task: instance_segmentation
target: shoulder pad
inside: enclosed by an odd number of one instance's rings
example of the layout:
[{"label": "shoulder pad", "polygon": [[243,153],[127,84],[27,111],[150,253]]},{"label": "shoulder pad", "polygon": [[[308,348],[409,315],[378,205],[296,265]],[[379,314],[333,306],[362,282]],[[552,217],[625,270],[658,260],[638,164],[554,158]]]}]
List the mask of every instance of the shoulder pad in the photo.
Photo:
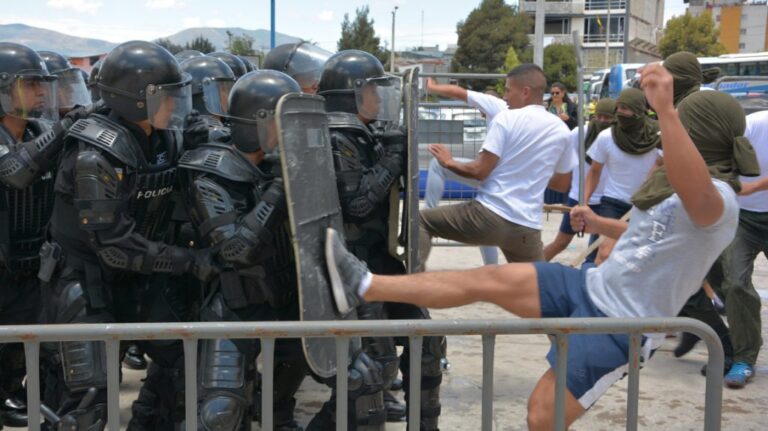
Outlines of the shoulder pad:
[{"label": "shoulder pad", "polygon": [[356,115],[342,112],[333,112],[327,114],[329,123],[329,129],[349,129],[358,130],[367,134],[371,134],[366,126],[362,123]]},{"label": "shoulder pad", "polygon": [[136,152],[138,147],[134,142],[134,138],[128,130],[111,120],[101,115],[92,115],[87,118],[79,120],[72,125],[66,136],[88,143],[108,153],[127,165],[134,168],[139,166],[141,158]]},{"label": "shoulder pad", "polygon": [[197,148],[184,152],[179,161],[178,166],[179,168],[210,173],[229,180],[240,182],[248,182],[253,183],[257,181],[259,177],[258,172],[252,164],[228,145],[217,143],[206,143]]}]

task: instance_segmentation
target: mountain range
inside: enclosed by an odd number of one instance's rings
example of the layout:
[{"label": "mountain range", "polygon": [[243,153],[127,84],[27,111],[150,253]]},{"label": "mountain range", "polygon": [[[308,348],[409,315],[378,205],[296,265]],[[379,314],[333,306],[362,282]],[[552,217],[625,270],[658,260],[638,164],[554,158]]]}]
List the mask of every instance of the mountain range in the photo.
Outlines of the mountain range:
[{"label": "mountain range", "polygon": [[[36,50],[52,50],[69,57],[81,57],[99,55],[109,51],[118,44],[98,39],[77,37],[46,29],[20,24],[6,24],[0,26],[0,41],[16,42],[26,45]],[[267,50],[270,45],[270,31],[262,29],[249,30],[236,27],[228,28],[218,28],[203,27],[186,29],[174,34],[165,37],[175,44],[183,45],[199,36],[207,38],[219,50],[225,49],[228,43],[228,31],[234,36],[249,36],[254,39],[253,48],[257,50]],[[298,41],[302,39],[276,32],[276,45]]]}]

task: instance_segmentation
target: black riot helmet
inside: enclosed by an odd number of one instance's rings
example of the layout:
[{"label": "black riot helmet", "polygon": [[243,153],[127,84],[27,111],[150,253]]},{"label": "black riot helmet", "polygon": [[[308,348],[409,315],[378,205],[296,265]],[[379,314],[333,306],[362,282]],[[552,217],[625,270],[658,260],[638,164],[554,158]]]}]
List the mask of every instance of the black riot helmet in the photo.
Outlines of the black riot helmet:
[{"label": "black riot helmet", "polygon": [[246,69],[246,73],[259,69],[256,65],[252,63],[249,59],[244,56],[238,55],[237,57],[242,61]]},{"label": "black riot helmet", "polygon": [[220,59],[226,63],[234,73],[237,79],[246,74],[247,72],[246,67],[242,60],[237,56],[233,54],[226,52],[218,51],[220,52],[213,52],[206,55],[210,56],[215,57]]},{"label": "black riot helmet", "polygon": [[155,43],[143,41],[128,41],[114,48],[103,60],[96,80],[96,84],[107,107],[126,120],[136,122],[148,119],[154,127],[164,129],[177,129],[183,127],[183,121],[191,110],[191,78],[183,72],[175,58],[165,49]]},{"label": "black riot helmet", "polygon": [[93,104],[101,99],[100,91],[97,86],[97,77],[100,70],[101,64],[101,60],[99,60],[93,64],[87,81],[87,86],[89,90],[91,95],[91,100]]},{"label": "black riot helmet", "polygon": [[296,81],[284,73],[270,70],[258,70],[249,73],[237,80],[229,96],[229,116],[232,141],[238,149],[244,152],[255,152],[261,149],[266,153],[273,151],[277,146],[277,130],[275,120],[275,112],[279,99],[284,95],[290,93],[300,93],[301,89]]},{"label": "black riot helmet", "polygon": [[303,40],[302,42],[285,44],[276,47],[269,52],[265,58],[263,67],[266,69],[278,70],[287,74],[296,80],[300,85],[305,93],[315,93],[317,90],[317,85],[326,62],[332,55],[332,53]]},{"label": "black riot helmet", "polygon": [[197,50],[187,49],[189,50],[184,50],[179,52],[174,55],[177,60],[177,61],[181,62],[185,60],[190,58],[203,56],[206,55]]},{"label": "black riot helmet", "polygon": [[367,52],[356,50],[345,50],[331,56],[326,63],[320,78],[318,94],[326,98],[326,109],[330,112],[336,111],[357,114],[367,120],[395,121],[399,119],[399,109],[401,104],[400,79],[393,76],[386,75],[382,64],[377,58]]},{"label": "black riot helmet", "polygon": [[57,78],[49,73],[44,61],[37,52],[26,46],[20,44],[8,42],[0,42],[0,117],[8,115],[23,119],[42,118],[53,120],[58,118],[56,106],[56,82]]},{"label": "black riot helmet", "polygon": [[229,93],[235,82],[235,75],[226,63],[216,57],[206,56],[198,56],[189,58],[181,62],[181,69],[190,75],[192,80],[192,88],[193,108],[202,114],[227,115],[227,106]]},{"label": "black riot helmet", "polygon": [[87,80],[80,69],[73,67],[66,57],[59,53],[52,51],[38,51],[38,53],[44,61],[49,72],[58,78],[57,85],[57,103],[60,114],[63,114],[77,106],[85,106],[92,103],[91,98],[87,86]]}]

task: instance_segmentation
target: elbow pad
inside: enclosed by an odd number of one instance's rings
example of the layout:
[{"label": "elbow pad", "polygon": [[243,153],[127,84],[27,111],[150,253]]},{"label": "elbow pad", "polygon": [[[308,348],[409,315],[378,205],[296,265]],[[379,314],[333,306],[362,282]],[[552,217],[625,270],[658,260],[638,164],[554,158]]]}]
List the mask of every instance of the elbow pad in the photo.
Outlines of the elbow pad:
[{"label": "elbow pad", "polygon": [[74,203],[79,212],[79,225],[85,230],[98,230],[113,225],[116,221],[118,212],[122,209],[123,203],[118,197],[118,185],[120,180],[113,166],[99,153],[95,151],[84,151],[78,155],[76,163],[76,197]]}]

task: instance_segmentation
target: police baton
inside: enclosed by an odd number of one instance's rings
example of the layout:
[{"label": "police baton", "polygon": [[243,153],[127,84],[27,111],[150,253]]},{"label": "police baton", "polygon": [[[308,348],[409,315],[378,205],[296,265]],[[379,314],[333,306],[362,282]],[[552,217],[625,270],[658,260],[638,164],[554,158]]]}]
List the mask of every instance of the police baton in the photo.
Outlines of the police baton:
[{"label": "police baton", "polygon": [[[584,183],[585,156],[585,152],[584,117],[584,110],[583,106],[584,100],[584,93],[583,82],[584,70],[582,54],[581,37],[578,31],[574,30],[572,33],[574,50],[577,66],[576,70],[577,92],[578,101],[577,106],[578,148],[579,161],[578,166],[579,187],[578,194],[578,204],[581,206],[585,205],[585,187]],[[578,233],[579,237],[583,236],[583,231]]]}]

